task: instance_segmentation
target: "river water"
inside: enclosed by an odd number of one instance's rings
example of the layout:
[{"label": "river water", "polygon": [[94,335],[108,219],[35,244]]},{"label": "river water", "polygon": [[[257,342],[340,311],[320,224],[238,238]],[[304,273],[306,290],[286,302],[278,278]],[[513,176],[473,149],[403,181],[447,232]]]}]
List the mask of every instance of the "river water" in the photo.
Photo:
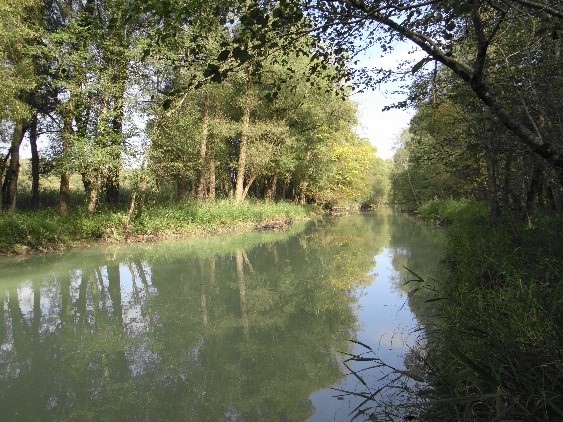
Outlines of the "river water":
[{"label": "river water", "polygon": [[[425,312],[424,302],[408,295],[409,268],[426,277],[438,277],[440,231],[392,213],[389,209],[371,213],[322,219],[295,225],[285,231],[251,233],[194,240],[103,247],[21,258],[0,259],[0,398],[0,419],[14,421],[114,421],[351,421],[364,399],[352,393],[373,392],[389,383],[389,369],[381,366],[350,374],[366,367],[368,362],[346,362],[347,354],[367,352],[396,369],[405,369],[405,360],[419,345],[418,315]],[[381,420],[393,418],[380,410],[386,402],[405,400],[400,389],[391,386],[360,407],[367,412],[354,420],[367,420],[372,412]]]}]

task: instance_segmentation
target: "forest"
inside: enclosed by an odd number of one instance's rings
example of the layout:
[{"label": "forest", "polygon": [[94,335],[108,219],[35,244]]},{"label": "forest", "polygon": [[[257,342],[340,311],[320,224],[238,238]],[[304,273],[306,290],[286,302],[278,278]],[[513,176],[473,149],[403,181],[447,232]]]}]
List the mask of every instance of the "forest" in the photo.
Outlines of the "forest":
[{"label": "forest", "polygon": [[[440,319],[426,325],[427,348],[419,357],[425,380],[433,386],[427,420],[560,420],[563,416],[562,304],[563,248],[563,81],[562,54],[563,5],[552,0],[397,1],[345,0],[201,1],[4,0],[0,7],[0,92],[2,216],[2,241],[28,245],[36,232],[48,243],[63,242],[88,228],[91,237],[104,237],[117,226],[147,234],[159,224],[181,224],[187,211],[214,216],[214,201],[232,210],[254,201],[270,205],[280,201],[328,207],[392,204],[447,229],[446,260],[451,273],[430,303],[439,304]],[[387,108],[412,108],[416,114],[401,136],[392,163],[379,159],[373,146],[356,134],[356,109],[349,96],[355,90],[375,89],[381,82],[394,82],[405,99]],[[362,66],[358,59],[370,47],[392,55],[396,45],[406,41],[425,56],[403,62],[395,69]],[[20,150],[25,142],[30,145],[29,185],[22,184]],[[416,268],[410,268],[418,290],[436,291]],[[47,235],[62,226],[73,227],[67,234]],[[284,207],[285,216],[297,212]],[[31,248],[45,246],[38,240]]]},{"label": "forest", "polygon": [[30,145],[31,157],[28,188],[30,206],[41,208],[42,178],[51,176],[51,189],[58,189],[57,210],[63,216],[70,211],[71,175],[79,176],[85,213],[91,216],[99,206],[117,207],[124,196],[123,189],[141,203],[147,191],[166,193],[181,201],[187,198],[206,200],[229,198],[240,204],[246,197],[335,205],[340,202],[374,203],[383,200],[385,191],[374,188],[385,184],[385,163],[376,156],[374,147],[355,133],[356,111],[347,94],[349,89],[340,85],[336,68],[315,57],[311,35],[284,40],[279,32],[295,31],[297,26],[262,32],[256,41],[258,24],[245,17],[245,4],[218,3],[212,9],[196,2],[155,3],[115,1],[25,1],[3,1],[0,34],[2,56],[2,160],[1,164],[2,206],[7,212],[17,210],[20,151],[24,142]]}]

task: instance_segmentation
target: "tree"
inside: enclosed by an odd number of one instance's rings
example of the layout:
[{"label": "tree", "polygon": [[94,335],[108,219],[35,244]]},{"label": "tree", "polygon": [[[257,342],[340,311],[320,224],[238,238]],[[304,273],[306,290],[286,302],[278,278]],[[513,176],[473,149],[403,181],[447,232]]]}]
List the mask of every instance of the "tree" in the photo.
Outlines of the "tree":
[{"label": "tree", "polygon": [[[392,51],[393,42],[408,40],[426,53],[427,57],[412,66],[413,73],[421,69],[426,63],[435,61],[450,69],[473,93],[492,114],[528,148],[548,163],[556,173],[559,183],[563,185],[563,151],[560,134],[554,135],[553,131],[558,125],[559,111],[554,111],[547,116],[540,112],[546,106],[540,96],[531,95],[538,92],[539,85],[527,78],[528,83],[522,83],[521,72],[531,72],[536,65],[550,67],[560,56],[561,44],[558,40],[558,32],[563,20],[563,12],[557,2],[515,0],[511,1],[484,1],[462,2],[449,0],[406,2],[394,0],[383,1],[351,0],[339,0],[332,2],[310,0],[300,2],[311,22],[311,30],[335,51],[352,56],[370,46],[379,45],[383,51]],[[380,71],[375,78],[366,79],[368,83],[393,77],[389,72]],[[561,98],[562,85],[558,83],[551,88],[557,98]],[[490,78],[491,69],[497,74],[504,72],[505,78]],[[543,72],[533,71],[537,77]],[[559,69],[551,69],[558,75]],[[362,71],[363,76],[370,75]]]},{"label": "tree", "polygon": [[0,211],[3,205],[8,207],[8,211],[14,211],[16,207],[17,184],[19,173],[19,151],[25,135],[30,126],[31,110],[31,95],[36,83],[35,69],[33,60],[34,52],[33,46],[39,36],[40,31],[37,19],[38,4],[35,0],[17,1],[7,0],[0,5],[0,14],[4,17],[0,22],[0,123],[11,123],[12,133],[9,142],[10,146],[7,153],[0,163],[0,183],[2,191],[2,198],[0,202]]},{"label": "tree", "polygon": [[[401,153],[397,155],[393,186],[396,199],[400,202],[415,202],[438,198],[468,198],[489,201],[493,220],[503,212],[510,209],[524,216],[529,216],[536,205],[548,205],[557,210],[559,201],[556,193],[560,188],[552,168],[524,145],[494,117],[459,79],[446,67],[438,67],[430,74],[417,77],[410,90],[410,99],[418,111],[412,121],[408,136],[403,139]],[[491,70],[488,77],[497,84],[502,85],[504,76]]]}]

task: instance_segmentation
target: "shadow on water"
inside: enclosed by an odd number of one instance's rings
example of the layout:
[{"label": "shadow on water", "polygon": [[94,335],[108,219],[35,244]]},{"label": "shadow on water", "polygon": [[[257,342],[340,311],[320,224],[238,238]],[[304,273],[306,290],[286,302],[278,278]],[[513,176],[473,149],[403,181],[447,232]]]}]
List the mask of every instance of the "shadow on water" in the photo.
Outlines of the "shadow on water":
[{"label": "shadow on water", "polygon": [[[404,264],[410,245],[403,237],[419,236],[403,227],[407,221],[387,212],[317,220],[282,232],[252,233],[227,237],[102,248],[0,261],[0,398],[0,415],[7,420],[109,420],[286,421],[321,420],[321,410],[343,405],[342,400],[322,392],[340,383],[346,371],[339,352],[353,352],[348,340],[369,334],[375,322],[366,317],[366,312],[377,314],[370,303],[373,285],[382,285],[404,305],[405,299],[396,267]],[[379,277],[378,260],[390,266],[385,283]]]}]

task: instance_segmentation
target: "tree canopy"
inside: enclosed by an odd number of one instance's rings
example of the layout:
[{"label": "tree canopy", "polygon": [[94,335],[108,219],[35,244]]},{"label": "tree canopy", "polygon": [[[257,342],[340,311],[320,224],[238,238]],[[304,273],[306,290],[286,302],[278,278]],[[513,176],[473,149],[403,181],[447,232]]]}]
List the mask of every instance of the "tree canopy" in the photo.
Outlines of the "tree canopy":
[{"label": "tree canopy", "polygon": [[[374,197],[369,186],[379,167],[375,151],[355,135],[355,110],[341,81],[343,66],[334,54],[331,61],[317,54],[318,40],[309,34],[309,27],[299,6],[286,3],[219,1],[211,7],[198,1],[165,2],[73,1],[35,3],[31,2],[3,2],[2,9],[11,20],[3,20],[0,29],[3,80],[0,89],[4,158],[0,171],[4,206],[14,211],[16,204],[21,144],[28,140],[32,146],[33,203],[39,204],[39,180],[42,174],[60,178],[58,211],[65,215],[70,207],[71,175],[79,174],[84,190],[86,213],[93,214],[101,201],[116,208],[123,200],[122,185],[129,184],[132,162],[137,170],[132,189],[167,192],[173,189],[178,200],[189,196],[201,199],[232,197],[239,202],[249,197],[329,204],[352,201],[358,203]],[[362,158],[358,163],[339,166],[344,151]],[[44,147],[38,149],[38,138]],[[376,201],[383,200],[384,191]]]},{"label": "tree canopy", "polygon": [[[555,107],[556,98],[561,98],[561,84],[555,82],[558,74],[561,48],[559,37],[563,14],[559,1],[483,1],[463,2],[447,0],[406,2],[400,1],[337,0],[333,2],[306,0],[300,3],[310,23],[310,31],[324,41],[325,51],[329,48],[352,60],[357,54],[372,46],[379,46],[383,51],[392,52],[396,41],[408,41],[427,54],[426,58],[398,69],[399,74],[418,73],[428,63],[435,62],[450,70],[492,114],[506,128],[527,148],[547,162],[556,173],[559,183],[563,183],[563,160],[559,120],[561,107]],[[369,86],[380,81],[398,77],[396,73],[381,69],[364,69],[354,73],[359,81]]]}]

